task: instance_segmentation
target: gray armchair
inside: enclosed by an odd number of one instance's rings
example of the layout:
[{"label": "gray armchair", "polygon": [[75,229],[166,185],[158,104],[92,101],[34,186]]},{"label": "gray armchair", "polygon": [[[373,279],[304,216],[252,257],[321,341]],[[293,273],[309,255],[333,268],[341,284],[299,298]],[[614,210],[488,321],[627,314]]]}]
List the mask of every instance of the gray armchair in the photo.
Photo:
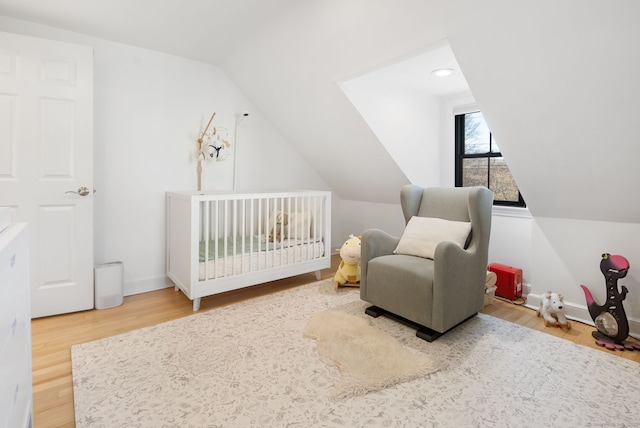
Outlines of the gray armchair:
[{"label": "gray armchair", "polygon": [[424,188],[414,185],[406,185],[401,190],[401,205],[407,225],[413,216],[438,218],[458,222],[470,222],[471,230],[465,243],[461,246],[452,242],[444,241],[437,244],[432,259],[411,255],[394,253],[401,239],[377,229],[368,229],[361,237],[361,299],[374,305],[366,309],[366,313],[375,317],[384,314],[413,325],[417,328],[417,336],[430,342],[474,315],[483,307],[493,199],[493,192],[483,187],[441,188]]}]

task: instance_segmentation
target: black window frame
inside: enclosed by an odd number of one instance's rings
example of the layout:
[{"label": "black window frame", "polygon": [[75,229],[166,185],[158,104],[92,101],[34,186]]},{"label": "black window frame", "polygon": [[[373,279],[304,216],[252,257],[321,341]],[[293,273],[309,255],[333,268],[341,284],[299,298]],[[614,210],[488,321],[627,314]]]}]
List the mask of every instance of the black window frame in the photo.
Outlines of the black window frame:
[{"label": "black window frame", "polygon": [[[491,175],[491,158],[503,158],[502,153],[498,151],[492,151],[493,138],[490,131],[489,151],[484,153],[477,153],[469,154],[465,153],[465,114],[480,113],[480,111],[472,111],[455,115],[455,187],[463,187],[463,163],[464,159],[487,159],[487,188],[489,186]],[[526,204],[518,187],[518,201],[498,200],[494,199],[493,204],[499,206],[506,206],[526,208]]]}]

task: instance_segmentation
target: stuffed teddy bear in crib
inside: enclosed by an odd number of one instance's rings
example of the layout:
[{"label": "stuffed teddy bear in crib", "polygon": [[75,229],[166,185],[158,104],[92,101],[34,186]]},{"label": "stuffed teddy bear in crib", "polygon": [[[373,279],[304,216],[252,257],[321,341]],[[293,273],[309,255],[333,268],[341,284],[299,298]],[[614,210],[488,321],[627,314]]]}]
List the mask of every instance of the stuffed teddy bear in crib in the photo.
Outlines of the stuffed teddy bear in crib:
[{"label": "stuffed teddy bear in crib", "polygon": [[361,275],[360,265],[361,253],[361,238],[351,235],[349,237],[339,250],[342,260],[334,277],[335,287],[336,291],[340,285],[348,286],[359,286]]},{"label": "stuffed teddy bear in crib", "polygon": [[[281,241],[285,233],[285,229],[288,224],[289,220],[288,214],[284,212],[277,212],[275,215],[275,226],[271,230],[269,234],[269,242],[277,242]],[[271,226],[271,220],[268,225]]]},{"label": "stuffed teddy bear in crib", "polygon": [[542,316],[547,327],[552,326],[570,329],[571,325],[564,314],[565,308],[564,300],[562,295],[551,291],[548,291],[541,296],[539,308],[537,315]]}]

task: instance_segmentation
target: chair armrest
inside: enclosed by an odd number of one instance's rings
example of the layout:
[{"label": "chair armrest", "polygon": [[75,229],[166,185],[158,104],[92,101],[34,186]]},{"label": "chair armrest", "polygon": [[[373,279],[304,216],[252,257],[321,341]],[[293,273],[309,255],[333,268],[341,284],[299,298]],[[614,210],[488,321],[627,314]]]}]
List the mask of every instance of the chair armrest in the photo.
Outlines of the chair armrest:
[{"label": "chair armrest", "polygon": [[397,246],[400,238],[391,235],[379,229],[368,229],[363,234],[361,238],[361,289],[366,286],[366,280],[367,266],[368,262],[374,258],[385,255],[391,255]]},{"label": "chair armrest", "polygon": [[437,245],[434,256],[434,274],[433,307],[445,310],[442,314],[444,320],[453,317],[462,320],[481,309],[483,304],[486,273],[486,267],[475,250],[471,249],[466,250],[451,242],[442,242]]}]

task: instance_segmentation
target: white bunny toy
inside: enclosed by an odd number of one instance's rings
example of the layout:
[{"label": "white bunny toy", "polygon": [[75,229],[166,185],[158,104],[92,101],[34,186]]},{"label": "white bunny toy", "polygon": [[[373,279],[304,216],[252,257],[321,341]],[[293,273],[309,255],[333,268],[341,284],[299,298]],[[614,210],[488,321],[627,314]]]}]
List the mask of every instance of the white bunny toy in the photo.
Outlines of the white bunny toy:
[{"label": "white bunny toy", "polygon": [[552,326],[570,329],[571,325],[564,314],[565,308],[564,300],[562,295],[548,290],[541,298],[539,308],[537,315],[542,316],[547,327]]}]

